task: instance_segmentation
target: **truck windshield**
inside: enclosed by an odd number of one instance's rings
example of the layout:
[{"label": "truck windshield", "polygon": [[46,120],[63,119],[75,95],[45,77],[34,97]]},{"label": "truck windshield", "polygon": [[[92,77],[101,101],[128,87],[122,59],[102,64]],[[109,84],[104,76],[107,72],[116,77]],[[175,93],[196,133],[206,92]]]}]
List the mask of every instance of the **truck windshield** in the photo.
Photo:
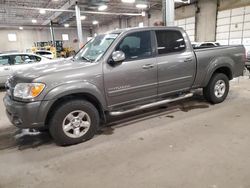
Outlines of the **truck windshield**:
[{"label": "truck windshield", "polygon": [[86,60],[92,62],[99,60],[110,46],[117,37],[120,34],[103,34],[105,35],[100,35],[95,37],[88,42],[75,56],[74,59],[79,60]]}]

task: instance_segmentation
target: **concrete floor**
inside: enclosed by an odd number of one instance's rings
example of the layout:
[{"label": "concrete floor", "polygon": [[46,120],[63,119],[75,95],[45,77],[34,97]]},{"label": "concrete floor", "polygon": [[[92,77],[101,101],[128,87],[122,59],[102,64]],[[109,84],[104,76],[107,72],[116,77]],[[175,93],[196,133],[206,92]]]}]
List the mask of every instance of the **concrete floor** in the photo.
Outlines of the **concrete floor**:
[{"label": "concrete floor", "polygon": [[[75,187],[142,188],[250,188],[250,146],[250,80],[246,77],[240,79],[239,84],[237,80],[231,82],[231,90],[228,98],[223,104],[211,105],[205,102],[201,96],[170,105],[166,108],[159,108],[143,112],[131,118],[126,117],[119,121],[113,122],[111,127],[106,128],[90,141],[70,147],[59,147],[55,145],[47,133],[32,133],[18,130],[10,125],[5,115],[2,102],[0,112],[0,186],[9,188],[16,187],[52,187],[56,188],[69,187]],[[5,93],[1,92],[1,99]]]}]

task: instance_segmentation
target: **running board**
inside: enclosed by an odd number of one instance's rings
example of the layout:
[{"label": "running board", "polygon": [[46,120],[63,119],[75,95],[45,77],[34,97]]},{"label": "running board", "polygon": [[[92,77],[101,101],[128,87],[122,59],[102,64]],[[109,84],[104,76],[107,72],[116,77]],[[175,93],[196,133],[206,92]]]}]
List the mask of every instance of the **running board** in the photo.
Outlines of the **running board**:
[{"label": "running board", "polygon": [[187,93],[189,94],[182,95],[178,97],[174,98],[172,98],[164,100],[151,103],[144,105],[138,106],[134,108],[128,110],[120,111],[115,111],[108,113],[112,116],[117,116],[133,112],[140,110],[146,109],[149,108],[154,107],[165,104],[172,102],[173,102],[184,99],[189,98],[193,96],[193,93]]}]

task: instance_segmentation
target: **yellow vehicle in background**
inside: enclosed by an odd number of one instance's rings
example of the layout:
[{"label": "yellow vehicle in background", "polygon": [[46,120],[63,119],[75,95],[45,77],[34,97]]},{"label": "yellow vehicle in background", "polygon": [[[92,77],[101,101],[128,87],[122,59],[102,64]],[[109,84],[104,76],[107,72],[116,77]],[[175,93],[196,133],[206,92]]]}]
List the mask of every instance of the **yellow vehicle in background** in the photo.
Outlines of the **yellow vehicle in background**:
[{"label": "yellow vehicle in background", "polygon": [[35,53],[40,50],[50,51],[53,55],[53,58],[63,57],[66,58],[75,55],[76,52],[75,51],[73,48],[69,47],[64,48],[63,45],[63,41],[58,40],[54,42],[54,45],[52,41],[44,42],[38,42],[34,43],[34,45],[31,50],[32,50],[33,53]]},{"label": "yellow vehicle in background", "polygon": [[34,43],[34,45],[31,50],[34,54],[35,53],[38,51],[42,50],[46,51],[50,51],[53,55],[53,58],[57,58],[57,52],[56,47],[55,47],[50,43],[52,42],[38,42]]}]

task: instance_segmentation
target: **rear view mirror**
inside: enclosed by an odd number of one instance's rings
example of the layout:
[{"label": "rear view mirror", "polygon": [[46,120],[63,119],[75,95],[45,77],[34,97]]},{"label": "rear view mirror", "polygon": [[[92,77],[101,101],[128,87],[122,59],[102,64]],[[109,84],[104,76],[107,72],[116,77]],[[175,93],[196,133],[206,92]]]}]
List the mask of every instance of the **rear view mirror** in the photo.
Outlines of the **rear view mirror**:
[{"label": "rear view mirror", "polygon": [[121,62],[125,60],[125,53],[121,51],[116,51],[112,53],[112,58],[113,62],[117,63],[115,62]]}]

